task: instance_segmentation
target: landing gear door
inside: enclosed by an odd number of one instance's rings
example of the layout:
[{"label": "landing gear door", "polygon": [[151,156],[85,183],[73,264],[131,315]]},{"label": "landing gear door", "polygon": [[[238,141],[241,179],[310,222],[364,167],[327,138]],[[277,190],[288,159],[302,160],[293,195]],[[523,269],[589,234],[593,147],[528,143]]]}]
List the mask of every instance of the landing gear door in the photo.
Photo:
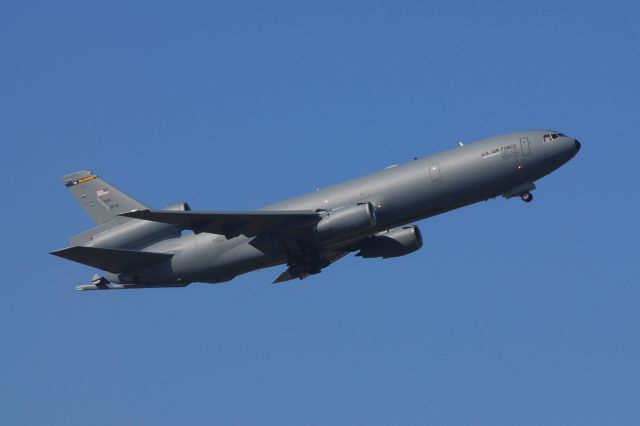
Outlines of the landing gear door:
[{"label": "landing gear door", "polygon": [[522,154],[523,156],[527,156],[531,154],[530,145],[528,137],[524,137],[520,139],[520,142]]}]

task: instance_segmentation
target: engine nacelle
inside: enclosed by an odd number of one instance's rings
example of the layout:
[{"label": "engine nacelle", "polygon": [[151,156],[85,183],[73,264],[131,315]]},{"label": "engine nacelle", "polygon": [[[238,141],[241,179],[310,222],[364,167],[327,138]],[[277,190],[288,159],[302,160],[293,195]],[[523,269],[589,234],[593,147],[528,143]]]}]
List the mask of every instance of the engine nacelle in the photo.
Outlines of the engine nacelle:
[{"label": "engine nacelle", "polygon": [[191,208],[189,204],[185,202],[181,202],[183,203],[179,203],[173,204],[164,208],[163,209],[163,210],[176,211],[191,211]]},{"label": "engine nacelle", "polygon": [[[180,236],[180,231],[175,225],[143,220],[131,219],[123,217],[117,217],[114,221],[122,222],[118,225],[109,227],[105,231],[100,231],[100,226],[88,231],[93,233],[87,236],[87,241],[83,245],[94,247],[101,247],[125,249],[136,249],[153,244],[158,241],[170,238],[174,238]],[[191,209],[187,203],[177,203],[164,208],[163,210],[176,211],[190,211]]]},{"label": "engine nacelle", "polygon": [[422,247],[423,242],[420,230],[416,225],[412,225],[392,229],[372,236],[364,240],[360,247],[360,251],[355,255],[365,258],[373,258],[378,257],[387,258],[403,256],[418,250]]},{"label": "engine nacelle", "polygon": [[376,225],[377,221],[374,209],[371,202],[341,207],[330,211],[317,223],[315,231],[318,240],[324,243],[339,242],[348,242],[349,239],[364,234]]}]

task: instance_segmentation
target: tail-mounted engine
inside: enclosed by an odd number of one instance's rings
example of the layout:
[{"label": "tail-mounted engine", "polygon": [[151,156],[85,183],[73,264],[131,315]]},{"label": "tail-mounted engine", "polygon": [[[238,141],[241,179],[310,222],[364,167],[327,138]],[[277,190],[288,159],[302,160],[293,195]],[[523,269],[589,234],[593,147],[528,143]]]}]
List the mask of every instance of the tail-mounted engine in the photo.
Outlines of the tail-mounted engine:
[{"label": "tail-mounted engine", "polygon": [[[131,219],[119,216],[112,221],[88,230],[72,239],[72,244],[77,245],[83,245],[91,247],[98,247],[128,249],[138,249],[164,239],[173,238],[180,236],[180,230],[175,225],[143,220]],[[188,203],[177,203],[167,207],[163,210],[178,211],[190,211],[191,209]]]}]

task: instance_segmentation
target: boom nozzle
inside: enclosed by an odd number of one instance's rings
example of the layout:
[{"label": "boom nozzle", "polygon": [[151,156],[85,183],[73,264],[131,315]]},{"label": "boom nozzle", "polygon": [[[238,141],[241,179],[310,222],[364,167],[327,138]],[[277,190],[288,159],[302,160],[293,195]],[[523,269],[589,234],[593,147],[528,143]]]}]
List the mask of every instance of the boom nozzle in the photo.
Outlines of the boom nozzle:
[{"label": "boom nozzle", "polygon": [[94,290],[124,289],[124,285],[110,283],[105,277],[101,277],[96,274],[93,278],[92,283],[90,284],[79,285],[75,287],[77,291]]}]

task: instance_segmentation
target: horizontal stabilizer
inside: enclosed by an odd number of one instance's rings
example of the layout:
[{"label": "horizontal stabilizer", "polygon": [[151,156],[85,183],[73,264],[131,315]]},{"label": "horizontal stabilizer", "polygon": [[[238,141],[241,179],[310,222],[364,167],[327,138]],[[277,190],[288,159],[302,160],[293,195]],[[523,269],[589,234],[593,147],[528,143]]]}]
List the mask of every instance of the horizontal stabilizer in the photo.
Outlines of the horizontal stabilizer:
[{"label": "horizontal stabilizer", "polygon": [[51,252],[51,254],[106,271],[114,273],[122,273],[163,261],[172,257],[172,254],[150,252],[90,247],[75,246]]},{"label": "horizontal stabilizer", "polygon": [[228,239],[242,234],[248,237],[266,233],[291,231],[315,224],[321,217],[316,211],[260,211],[238,212],[209,212],[150,210],[141,210],[122,214],[121,216],[132,218],[172,224],[178,226],[182,229],[190,229],[197,233],[202,232],[225,235]]}]

